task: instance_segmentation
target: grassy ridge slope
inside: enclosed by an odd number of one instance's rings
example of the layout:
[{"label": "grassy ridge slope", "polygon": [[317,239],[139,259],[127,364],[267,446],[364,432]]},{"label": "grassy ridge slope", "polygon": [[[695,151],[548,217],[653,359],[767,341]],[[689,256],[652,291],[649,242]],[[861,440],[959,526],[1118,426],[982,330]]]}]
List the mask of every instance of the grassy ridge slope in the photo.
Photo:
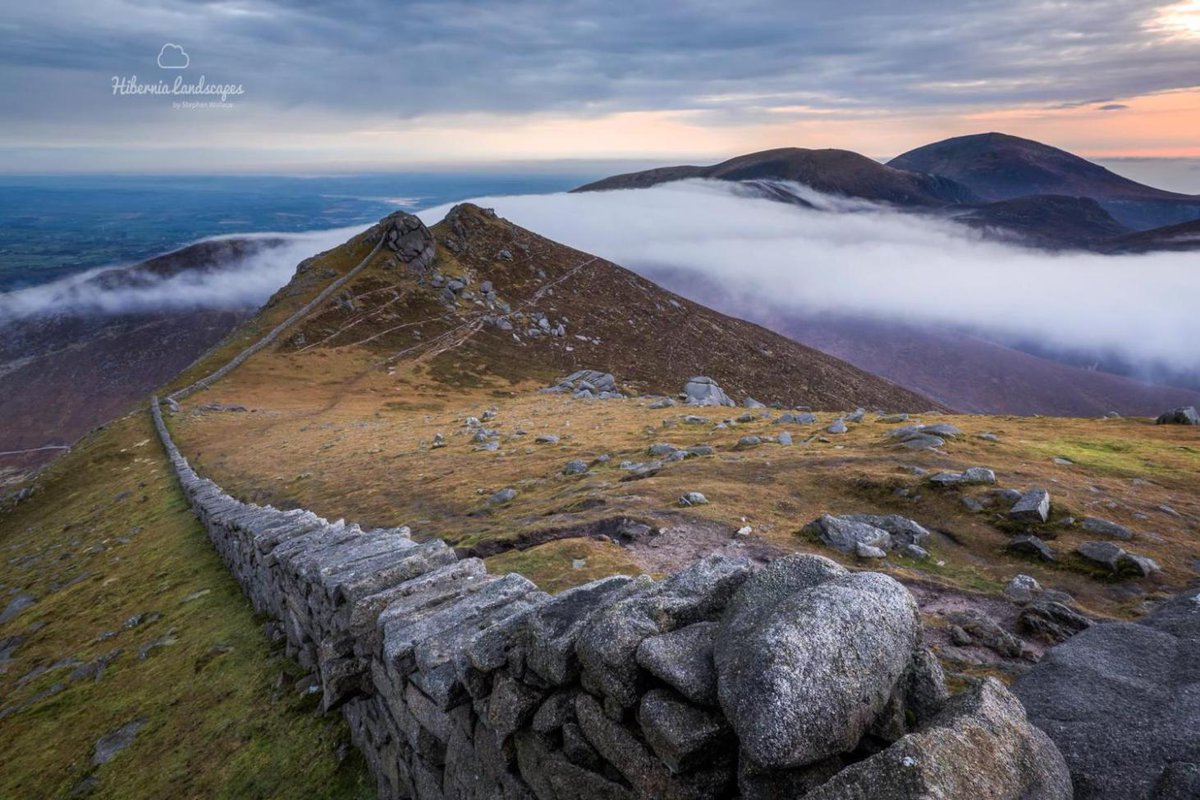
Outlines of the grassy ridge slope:
[{"label": "grassy ridge slope", "polygon": [[[95,798],[280,797],[369,798],[374,791],[340,718],[314,716],[315,703],[296,688],[303,675],[263,634],[263,628],[212,549],[177,488],[144,411],[119,420],[92,435],[43,474],[33,498],[0,515],[0,607],[19,593],[36,597],[38,602],[0,627],[0,639],[20,636],[20,643],[0,672],[0,798],[45,798],[69,796],[74,791]],[[92,764],[95,741],[138,719],[145,723],[130,746],[105,765]],[[98,680],[84,668],[111,657]]]}]

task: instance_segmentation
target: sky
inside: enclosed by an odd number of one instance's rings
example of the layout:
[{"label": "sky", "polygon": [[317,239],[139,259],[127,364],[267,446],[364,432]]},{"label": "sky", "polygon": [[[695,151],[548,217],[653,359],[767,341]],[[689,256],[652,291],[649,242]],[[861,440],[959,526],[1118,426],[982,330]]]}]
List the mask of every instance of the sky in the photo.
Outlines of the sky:
[{"label": "sky", "polygon": [[[1034,138],[1094,158],[1200,158],[1200,1],[1092,0],[865,0],[854,2],[698,0],[638,4],[596,0],[439,0],[435,2],[242,0],[141,2],[133,0],[15,0],[0,15],[0,172],[298,172],[446,166],[474,168],[564,159],[703,163],[772,146],[843,147],[881,158],[948,136],[993,130]],[[136,94],[136,87],[160,87],[174,93]],[[225,87],[225,96],[197,90]]]}]

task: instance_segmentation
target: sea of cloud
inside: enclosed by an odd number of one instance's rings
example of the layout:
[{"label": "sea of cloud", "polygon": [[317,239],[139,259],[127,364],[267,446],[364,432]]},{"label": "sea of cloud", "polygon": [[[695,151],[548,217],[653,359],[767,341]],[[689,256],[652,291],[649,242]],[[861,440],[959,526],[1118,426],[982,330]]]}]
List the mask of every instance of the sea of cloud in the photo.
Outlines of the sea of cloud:
[{"label": "sea of cloud", "polygon": [[[1200,374],[1200,254],[1184,253],[1109,256],[1078,252],[1051,253],[985,239],[980,233],[951,222],[867,205],[811,197],[811,189],[794,185],[794,191],[824,207],[813,209],[745,195],[745,189],[728,183],[695,180],[640,190],[479,198],[476,202],[532,231],[608,259],[649,277],[670,275],[677,291],[688,283],[679,276],[694,275],[697,286],[718,286],[736,301],[723,305],[765,310],[764,316],[834,314],[960,327],[1013,341],[1034,341],[1051,350],[1115,355],[1129,362],[1161,366],[1180,373]],[[428,223],[438,219],[448,210],[443,206],[420,213]]]},{"label": "sea of cloud", "polygon": [[[639,190],[484,197],[474,201],[535,232],[621,264],[650,278],[670,276],[673,288],[686,290],[688,276],[694,276],[700,300],[717,288],[737,301],[726,306],[762,310],[762,316],[834,314],[959,327],[1061,351],[1107,353],[1130,363],[1200,375],[1200,256],[1194,253],[1106,256],[1083,253],[1049,253],[1000,243],[947,221],[817,195],[803,186],[789,188],[817,207],[808,208],[751,196],[743,186],[696,180]],[[171,309],[256,306],[287,282],[301,260],[349,239],[360,227],[299,234],[255,234],[283,238],[285,242],[217,271],[181,274],[134,287],[104,287],[93,280],[96,271],[0,296],[0,324],[48,313],[118,313]],[[427,224],[440,220],[448,205],[419,212]]]},{"label": "sea of cloud", "polygon": [[134,265],[120,265],[96,269],[37,286],[0,294],[0,325],[42,316],[140,313],[207,308],[255,308],[291,279],[299,262],[318,252],[334,247],[360,232],[363,228],[343,228],[307,233],[260,233],[219,238],[263,239],[279,242],[213,270],[185,271],[166,277],[153,278],[141,275],[133,285],[121,285],[115,281],[97,280],[113,270],[128,270]]}]

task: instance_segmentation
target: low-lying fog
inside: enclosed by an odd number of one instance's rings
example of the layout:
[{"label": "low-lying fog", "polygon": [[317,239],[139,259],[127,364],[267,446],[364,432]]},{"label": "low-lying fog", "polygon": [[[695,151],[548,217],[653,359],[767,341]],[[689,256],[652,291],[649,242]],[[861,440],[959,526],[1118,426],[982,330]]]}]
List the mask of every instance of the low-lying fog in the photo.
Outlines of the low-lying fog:
[{"label": "low-lying fog", "polygon": [[[1119,256],[1049,253],[983,240],[977,233],[956,224],[854,203],[850,212],[830,213],[747,196],[734,183],[687,181],[648,189],[605,192],[480,198],[476,201],[525,228],[620,264],[653,279],[656,274],[677,276],[686,272],[720,285],[730,294],[733,307],[811,314],[826,312],[977,329],[1008,340],[1043,342],[1047,348],[1111,355],[1127,361],[1194,375],[1200,366],[1200,252]],[[438,207],[419,214],[429,224],[441,218],[449,207]]]},{"label": "low-lying fog", "polygon": [[[1105,256],[1080,253],[1048,253],[982,240],[977,233],[951,223],[815,195],[801,186],[796,189],[830,210],[812,210],[746,195],[744,188],[721,182],[689,181],[648,189],[592,193],[485,197],[474,201],[531,230],[608,259],[652,278],[670,276],[673,288],[687,287],[686,276],[695,276],[697,299],[705,299],[716,285],[730,296],[723,306],[749,317],[828,313],[961,327],[1062,352],[1089,353],[1144,367],[1145,375],[1157,370],[1196,375],[1200,367],[1200,253]],[[115,313],[201,307],[245,307],[260,304],[290,278],[300,260],[341,243],[361,229],[351,228],[301,234],[276,234],[288,242],[215,272],[178,275],[139,287],[103,288],[88,280],[95,272],[0,296],[0,324],[48,312]],[[444,217],[448,205],[420,212],[429,225]]]}]

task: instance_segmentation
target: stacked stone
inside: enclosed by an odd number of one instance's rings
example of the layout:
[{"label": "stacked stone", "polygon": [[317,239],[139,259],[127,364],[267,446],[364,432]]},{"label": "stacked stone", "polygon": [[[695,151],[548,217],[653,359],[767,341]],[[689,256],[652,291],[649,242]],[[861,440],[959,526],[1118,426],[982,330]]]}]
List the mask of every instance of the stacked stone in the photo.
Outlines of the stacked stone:
[{"label": "stacked stone", "polygon": [[585,798],[760,798],[790,796],[912,798],[922,797],[1068,798],[1071,788],[1058,750],[1026,722],[1020,704],[999,684],[991,681],[949,704],[937,662],[923,646],[915,601],[898,582],[876,573],[852,573],[817,555],[782,558],[756,573],[748,560],[712,555],[660,581],[614,575],[549,597],[520,575],[490,575],[479,558],[460,559],[442,541],[413,542],[406,529],[367,530],[302,511],[287,512],[237,501],[194,472],[174,446],[153,399],[153,419],[182,486],[218,551],[258,609],[281,621],[289,653],[316,675],[326,709],[340,708],[377,781],[380,797],[426,800],[581,800]]}]

